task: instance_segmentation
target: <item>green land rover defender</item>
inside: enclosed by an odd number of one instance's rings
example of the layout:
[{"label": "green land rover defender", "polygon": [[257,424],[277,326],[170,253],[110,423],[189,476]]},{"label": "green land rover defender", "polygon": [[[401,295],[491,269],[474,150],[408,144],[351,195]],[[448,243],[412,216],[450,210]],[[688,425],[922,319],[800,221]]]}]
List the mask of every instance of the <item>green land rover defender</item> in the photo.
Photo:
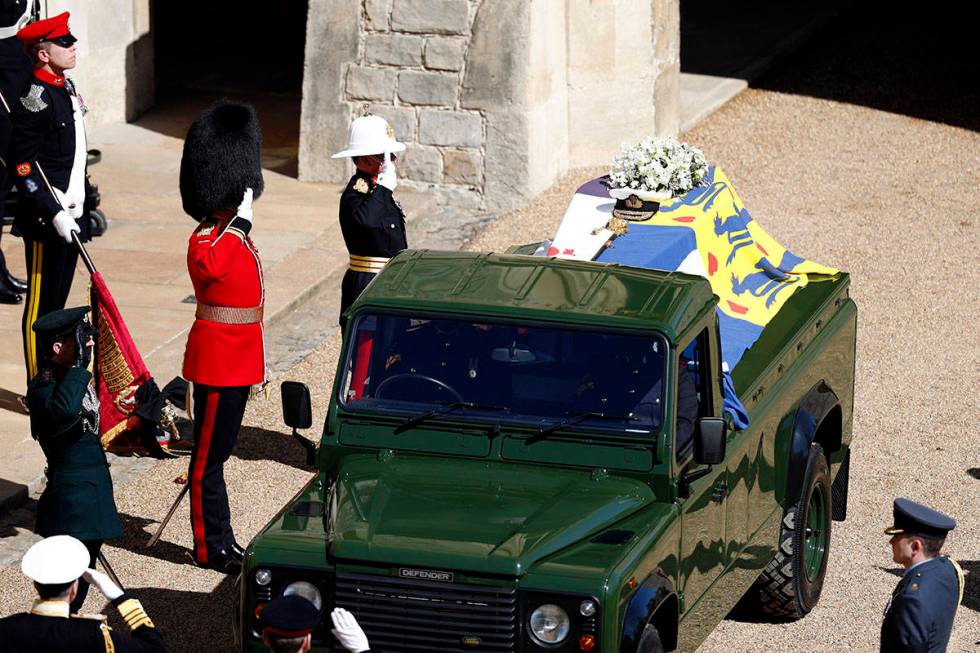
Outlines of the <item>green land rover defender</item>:
[{"label": "green land rover defender", "polygon": [[[407,251],[393,258],[352,307],[319,448],[309,451],[319,471],[249,545],[236,599],[236,630],[242,651],[263,651],[256,614],[264,603],[284,593],[305,595],[324,610],[325,620],[313,633],[314,651],[337,651],[326,614],[336,605],[352,610],[375,649],[394,652],[643,652],[694,650],[734,606],[785,620],[804,617],[819,599],[829,557],[832,521],[845,519],[853,407],[856,313],[844,272],[795,291],[732,371],[730,379],[750,420],[739,430],[726,412],[716,299],[705,279],[678,273],[523,255],[519,247],[511,255]],[[285,383],[282,395],[287,426],[310,426],[310,394],[301,383]]]}]

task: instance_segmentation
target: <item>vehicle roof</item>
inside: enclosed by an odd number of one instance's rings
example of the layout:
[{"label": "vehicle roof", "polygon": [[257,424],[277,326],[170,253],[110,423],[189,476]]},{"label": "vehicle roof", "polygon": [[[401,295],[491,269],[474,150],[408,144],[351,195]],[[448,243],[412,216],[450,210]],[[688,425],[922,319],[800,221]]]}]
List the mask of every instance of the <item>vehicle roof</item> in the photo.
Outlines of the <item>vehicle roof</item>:
[{"label": "vehicle roof", "polygon": [[553,320],[559,312],[563,321],[614,327],[658,330],[672,340],[705,312],[714,308],[716,302],[707,280],[687,274],[601,263],[510,254],[406,250],[392,259],[358,299],[354,309],[370,306],[389,308],[410,307],[414,310],[454,313],[480,314],[527,319]]}]

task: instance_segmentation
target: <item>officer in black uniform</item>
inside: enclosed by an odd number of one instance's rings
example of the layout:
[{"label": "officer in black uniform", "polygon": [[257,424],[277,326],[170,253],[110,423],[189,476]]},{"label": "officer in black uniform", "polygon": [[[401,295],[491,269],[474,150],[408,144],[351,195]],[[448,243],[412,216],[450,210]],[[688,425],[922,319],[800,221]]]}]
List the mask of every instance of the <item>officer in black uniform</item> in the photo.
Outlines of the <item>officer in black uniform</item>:
[{"label": "officer in black uniform", "polygon": [[[31,21],[37,8],[36,0],[0,0],[0,158],[4,159],[0,167],[0,218],[5,217],[6,198],[13,183],[12,172],[7,167],[12,126],[10,122],[12,103],[17,101],[26,85],[33,67],[20,41],[16,36],[17,32]],[[27,290],[26,282],[11,275],[7,268],[4,255],[0,250],[0,303],[15,304],[22,302],[21,294]]]},{"label": "officer in black uniform", "polygon": [[[87,321],[88,307],[79,307],[52,312],[38,319],[32,326],[47,355],[38,374],[29,383],[27,395],[32,435],[40,444],[47,460],[47,485],[38,501],[35,531],[41,536],[70,535],[83,542],[89,552],[89,566],[94,566],[103,541],[122,535],[122,529],[114,500],[107,460],[99,439],[99,402],[88,366],[91,360],[94,331]],[[72,608],[74,612],[82,605],[89,585],[82,579]]]},{"label": "officer in black uniform", "polygon": [[[22,561],[22,572],[33,581],[39,597],[29,612],[16,614],[0,619],[0,653],[21,653],[27,651],[34,653],[154,653],[165,651],[163,640],[138,600],[122,590],[105,574],[88,567],[88,552],[83,544],[70,536],[54,536],[37,543],[28,550]],[[107,624],[103,615],[81,615],[72,613],[69,606],[80,582],[83,578],[98,588],[117,610],[131,632],[127,634],[114,632]]]},{"label": "officer in black uniform", "polygon": [[[263,642],[273,653],[305,653],[311,649],[312,632],[321,621],[320,608],[305,598],[297,595],[287,595],[272,600],[262,608],[259,617]],[[332,633],[342,648],[350,653],[383,653],[379,650],[370,648],[367,637],[352,613],[343,608],[337,607],[331,613]]]},{"label": "officer in black uniform", "polygon": [[69,14],[65,12],[55,17],[35,22],[20,30],[17,34],[34,63],[33,75],[12,108],[14,132],[9,160],[19,191],[16,224],[24,239],[29,288],[22,322],[27,380],[33,378],[38,372],[41,356],[31,328],[35,320],[46,313],[63,308],[71,289],[78,253],[72,242],[72,232],[77,232],[83,242],[90,238],[88,220],[78,220],[84,213],[87,153],[83,117],[85,105],[71,81],[63,73],[75,66],[75,38],[70,32],[68,24]]},{"label": "officer in black uniform", "polygon": [[396,153],[404,151],[405,145],[397,141],[388,123],[381,116],[367,115],[356,119],[350,127],[348,147],[331,158],[352,157],[357,170],[342,193],[339,212],[342,232],[350,257],[350,264],[342,282],[342,289],[340,325],[345,325],[344,313],[390,258],[407,247],[404,212],[392,196],[397,184],[397,175],[395,169]]},{"label": "officer in black uniform", "polygon": [[940,555],[947,533],[955,528],[955,521],[944,514],[904,498],[894,500],[894,525],[884,531],[890,535],[894,561],[905,567],[905,572],[886,608],[881,630],[880,651],[892,653],[941,653],[946,651],[956,611],[964,592],[964,577],[959,565],[949,557]]}]

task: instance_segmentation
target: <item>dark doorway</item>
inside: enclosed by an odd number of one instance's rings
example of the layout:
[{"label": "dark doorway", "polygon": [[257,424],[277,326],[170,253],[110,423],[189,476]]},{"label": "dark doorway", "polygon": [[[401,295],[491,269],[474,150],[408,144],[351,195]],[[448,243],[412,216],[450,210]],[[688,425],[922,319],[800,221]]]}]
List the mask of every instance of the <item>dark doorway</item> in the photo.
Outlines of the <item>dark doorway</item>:
[{"label": "dark doorway", "polygon": [[256,5],[230,0],[191,1],[187,0],[153,0],[152,29],[154,37],[156,100],[155,108],[139,122],[146,127],[181,137],[197,114],[217,98],[229,98],[253,104],[259,115],[263,131],[263,164],[268,169],[296,177],[308,0],[284,0]]}]

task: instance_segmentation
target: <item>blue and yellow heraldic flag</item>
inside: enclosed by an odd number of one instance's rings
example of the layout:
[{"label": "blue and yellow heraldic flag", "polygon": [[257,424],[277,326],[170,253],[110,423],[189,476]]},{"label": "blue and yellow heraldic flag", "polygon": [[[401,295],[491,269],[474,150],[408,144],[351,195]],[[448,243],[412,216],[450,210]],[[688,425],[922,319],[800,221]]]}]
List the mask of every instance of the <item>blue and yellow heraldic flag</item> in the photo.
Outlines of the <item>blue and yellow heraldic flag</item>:
[{"label": "blue and yellow heraldic flag", "polygon": [[[775,241],[749,213],[724,172],[719,167],[711,167],[704,185],[690,191],[682,197],[664,202],[652,216],[625,224],[625,234],[612,215],[614,204],[602,179],[594,179],[579,188],[569,206],[547,255],[697,274],[706,278],[719,299],[718,312],[723,360],[730,371],[734,369],[747,349],[753,345],[766,325],[796,290],[803,287],[816,276],[833,275],[836,270],[801,258]],[[726,373],[726,404],[737,416],[746,414],[734,394],[730,377]]]}]

